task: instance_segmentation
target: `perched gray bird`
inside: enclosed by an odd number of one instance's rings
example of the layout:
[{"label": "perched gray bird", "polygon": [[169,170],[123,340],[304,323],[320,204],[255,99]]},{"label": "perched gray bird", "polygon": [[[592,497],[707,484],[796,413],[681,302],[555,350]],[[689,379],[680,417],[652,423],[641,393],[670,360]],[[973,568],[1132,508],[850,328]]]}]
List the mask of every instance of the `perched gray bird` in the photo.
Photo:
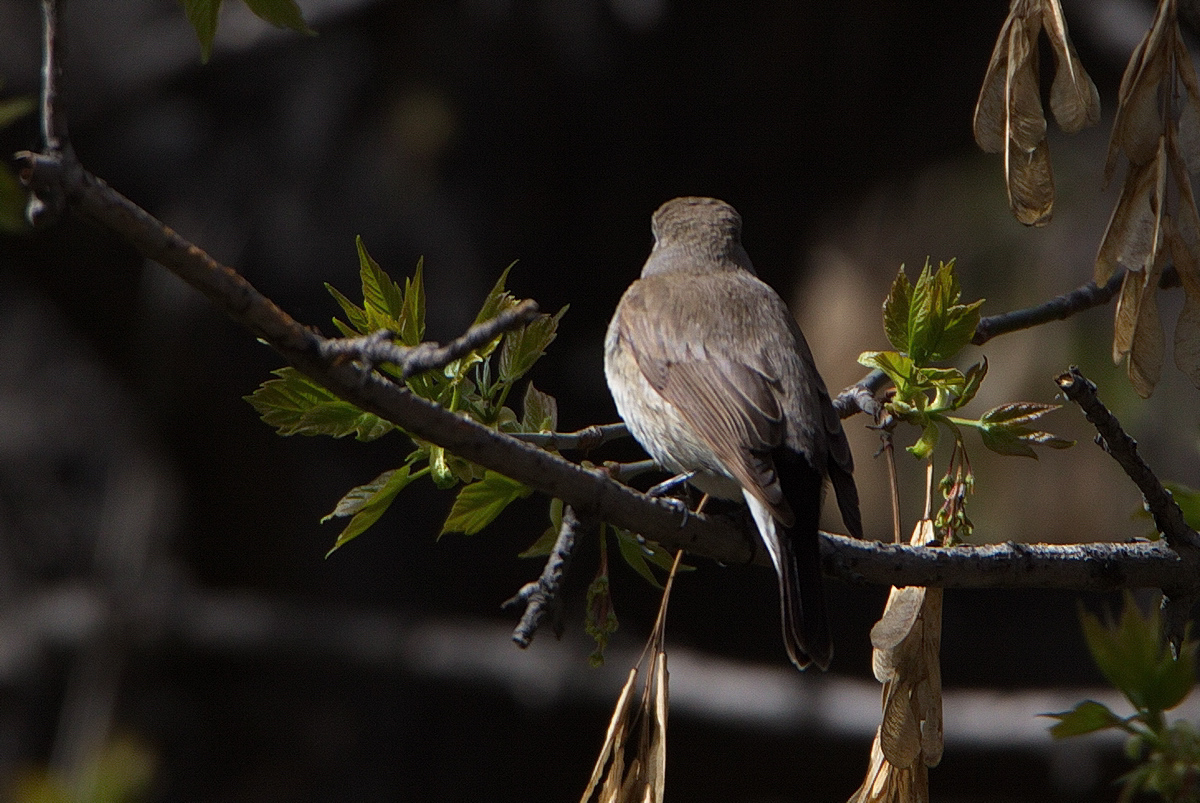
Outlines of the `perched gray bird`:
[{"label": "perched gray bird", "polygon": [[802,669],[813,663],[827,669],[833,653],[819,557],[818,524],[825,476],[832,480],[845,526],[853,536],[861,537],[861,522],[851,453],[842,427],[803,335],[780,295],[758,278],[740,240],[741,218],[731,206],[716,199],[688,197],[668,201],[652,216],[654,246],[640,276],[623,295],[605,337],[605,375],[619,411],[634,436],[662,468],[679,473],[695,472],[689,482],[714,497],[746,501],[779,576],[784,642],[791,660]]}]

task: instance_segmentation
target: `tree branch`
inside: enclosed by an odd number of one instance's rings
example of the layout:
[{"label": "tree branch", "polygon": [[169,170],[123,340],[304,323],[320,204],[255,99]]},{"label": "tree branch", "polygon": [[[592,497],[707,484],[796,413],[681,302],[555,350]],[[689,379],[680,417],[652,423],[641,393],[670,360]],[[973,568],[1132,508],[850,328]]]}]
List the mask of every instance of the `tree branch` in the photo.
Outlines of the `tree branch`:
[{"label": "tree branch", "polygon": [[597,528],[598,522],[595,518],[578,516],[570,505],[564,505],[562,521],[556,541],[537,581],[529,583],[522,587],[515,596],[505,602],[502,607],[512,609],[524,603],[525,611],[512,636],[513,641],[522,648],[528,647],[536,631],[548,613],[559,608],[559,590],[568,568],[573,550],[580,536],[588,534]]},{"label": "tree branch", "polygon": [[513,437],[541,448],[554,451],[573,450],[588,452],[614,440],[629,436],[625,423],[616,423],[607,425],[594,425],[569,433],[556,432],[540,433],[514,433]]},{"label": "tree branch", "polygon": [[[1125,432],[1116,418],[1099,400],[1096,385],[1084,377],[1077,367],[1073,366],[1056,380],[1066,396],[1080,406],[1086,417],[1097,429],[1097,444],[1116,460],[1140,491],[1158,530],[1193,578],[1200,576],[1200,536],[1188,525],[1178,504],[1138,453],[1136,441]],[[1160,586],[1164,592],[1163,605],[1163,623],[1165,634],[1177,654],[1184,640],[1193,607],[1200,599],[1200,589],[1194,581],[1176,589]]]},{"label": "tree branch", "polygon": [[[58,9],[54,0],[43,0],[46,30],[42,122],[47,135],[44,154],[21,153],[22,178],[38,198],[63,198],[68,208],[104,226],[196,288],[302,372],[342,398],[472,462],[510,477],[570,505],[581,519],[595,517],[642,534],[671,550],[681,549],[725,563],[770,563],[758,537],[718,516],[680,513],[669,501],[652,499],[612,480],[604,470],[589,471],[547,451],[488,428],[412,394],[405,387],[370,369],[380,348],[388,361],[412,359],[414,366],[433,366],[482,338],[491,339],[497,330],[476,328],[448,346],[420,346],[403,355],[394,354],[382,336],[350,345],[333,341],[294,320],[235,271],[223,265],[81,167],[65,138],[65,124],[56,103],[57,53],[55,42]],[[894,585],[1012,586],[1093,589],[1156,585],[1171,594],[1194,593],[1200,579],[1167,544],[968,547],[931,549],[858,541],[843,536],[823,535],[822,548],[825,570],[846,580]],[[841,413],[873,409],[881,377],[874,373],[838,398]],[[995,323],[984,338],[1019,327],[1016,322],[1040,317],[1027,311]]]},{"label": "tree branch", "polygon": [[500,335],[535,319],[539,313],[536,303],[531,300],[525,300],[490,319],[474,325],[464,334],[444,346],[431,342],[424,342],[412,347],[398,345],[393,342],[396,333],[383,329],[361,337],[323,340],[318,347],[322,358],[353,359],[362,362],[368,371],[380,363],[391,363],[401,368],[403,378],[407,379],[418,374],[443,368],[450,363],[487,344]]}]

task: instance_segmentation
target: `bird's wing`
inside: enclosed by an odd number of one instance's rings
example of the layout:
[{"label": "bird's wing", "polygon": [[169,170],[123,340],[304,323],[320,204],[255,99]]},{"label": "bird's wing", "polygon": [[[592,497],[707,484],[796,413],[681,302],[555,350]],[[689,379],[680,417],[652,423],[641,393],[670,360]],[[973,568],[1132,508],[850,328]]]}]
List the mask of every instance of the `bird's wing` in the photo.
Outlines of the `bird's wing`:
[{"label": "bird's wing", "polygon": [[621,302],[619,333],[648,383],[677,411],[699,440],[709,447],[732,477],[764,504],[780,522],[789,527],[795,518],[783,495],[771,452],[782,443],[786,433],[779,396],[779,382],[762,368],[729,359],[705,346],[706,342],[713,342],[712,333],[692,316],[671,307],[649,309],[636,283]]}]

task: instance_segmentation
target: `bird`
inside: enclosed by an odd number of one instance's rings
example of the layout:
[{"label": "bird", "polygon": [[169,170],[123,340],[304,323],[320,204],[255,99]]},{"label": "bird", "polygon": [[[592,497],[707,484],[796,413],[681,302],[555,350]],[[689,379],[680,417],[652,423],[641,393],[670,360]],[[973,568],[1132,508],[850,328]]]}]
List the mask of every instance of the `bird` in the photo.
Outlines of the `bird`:
[{"label": "bird", "polygon": [[818,525],[826,478],[832,483],[845,527],[855,538],[863,535],[850,446],[803,334],[779,293],[759,279],[741,240],[742,218],[732,206],[715,198],[681,197],[666,202],[652,215],[653,248],[639,276],[622,295],[605,335],[604,374],[620,415],[632,435],[663,470],[687,476],[688,482],[712,497],[745,501],[778,576],[784,646],[791,661],[799,668],[830,666],[833,650],[820,562]]}]

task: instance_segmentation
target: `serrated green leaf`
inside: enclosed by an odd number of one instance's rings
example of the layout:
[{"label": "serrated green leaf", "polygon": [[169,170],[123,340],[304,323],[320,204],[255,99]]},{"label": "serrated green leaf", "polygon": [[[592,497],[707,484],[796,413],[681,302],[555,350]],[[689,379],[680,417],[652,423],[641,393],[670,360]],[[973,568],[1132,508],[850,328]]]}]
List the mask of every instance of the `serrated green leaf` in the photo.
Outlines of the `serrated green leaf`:
[{"label": "serrated green leaf", "polygon": [[[521,421],[520,431],[527,432],[552,432],[556,430],[557,424],[557,403],[554,397],[535,388],[531,381],[527,387],[523,401],[523,417]],[[503,430],[503,426],[498,422],[499,427]]]},{"label": "serrated green leaf", "polygon": [[545,350],[556,337],[558,323],[569,307],[565,306],[553,315],[540,315],[529,323],[505,335],[499,361],[498,374],[502,382],[514,382],[525,374],[545,352]]},{"label": "serrated green leaf", "polygon": [[510,271],[515,263],[508,266],[501,274],[497,281],[489,292],[473,324],[477,324],[495,317],[502,312],[514,306],[518,303],[516,298],[506,290],[505,284]]},{"label": "serrated green leaf", "polygon": [[867,367],[883,371],[892,381],[898,390],[911,386],[915,367],[912,360],[907,356],[901,353],[889,351],[868,351],[859,355],[858,362]]},{"label": "serrated green leaf", "polygon": [[647,560],[649,553],[635,535],[619,528],[613,528],[617,538],[618,549],[623,559],[638,574],[654,587],[661,589],[662,585],[650,570]]},{"label": "serrated green leaf", "polygon": [[1026,433],[1019,428],[1015,429],[1004,425],[986,425],[979,428],[980,435],[985,446],[996,453],[1007,456],[1021,456],[1037,459],[1037,454],[1025,440],[1024,436]]},{"label": "serrated green leaf", "polygon": [[393,424],[344,401],[293,368],[287,367],[271,372],[278,378],[264,382],[255,392],[243,398],[256,409],[264,422],[277,429],[279,435],[325,435],[338,438],[353,434],[360,441],[374,440],[395,428]]},{"label": "serrated green leaf", "polygon": [[919,459],[926,459],[932,452],[936,446],[939,438],[939,428],[937,424],[931,421],[925,424],[922,434],[919,440],[907,449],[913,456]]},{"label": "serrated green leaf", "polygon": [[243,0],[249,8],[258,18],[278,27],[285,27],[303,34],[313,36],[317,33],[309,28],[304,19],[301,10],[293,0]]},{"label": "serrated green leaf", "polygon": [[1174,658],[1161,636],[1161,620],[1157,608],[1142,616],[1130,592],[1125,592],[1123,610],[1116,623],[1106,626],[1095,616],[1081,609],[1080,615],[1086,641],[1094,661],[1106,678],[1140,710],[1157,714],[1176,706],[1187,696],[1195,682],[1195,659],[1196,641],[1186,637],[1178,659]]},{"label": "serrated green leaf", "polygon": [[342,309],[347,319],[348,325],[334,317],[333,322],[344,336],[350,337],[360,334],[367,334],[371,332],[366,311],[359,307],[343,294],[329,283],[327,281],[324,286]]},{"label": "serrated green leaf", "polygon": [[201,49],[201,60],[204,64],[209,61],[217,27],[219,12],[222,0],[183,0],[185,14],[195,30]]},{"label": "serrated green leaf", "polygon": [[401,318],[404,313],[404,292],[368,253],[360,235],[356,240],[360,264],[360,276],[364,301],[363,305],[370,330],[388,329],[400,332],[403,328]]},{"label": "serrated green leaf", "polygon": [[354,488],[341,499],[333,511],[321,520],[323,523],[335,517],[353,516],[351,520],[339,535],[326,557],[373,525],[390,506],[400,491],[414,478],[410,473],[411,463],[397,469],[384,472],[369,483]]},{"label": "serrated green leaf", "polygon": [[1200,491],[1178,483],[1166,482],[1165,486],[1171,493],[1175,501],[1179,506],[1187,523],[1191,528],[1200,530]]},{"label": "serrated green leaf", "polygon": [[1063,738],[1081,735],[1115,727],[1122,727],[1124,720],[1111,711],[1106,705],[1090,700],[1085,700],[1070,711],[1043,715],[1060,720],[1056,724],[1050,727],[1049,731],[1054,738]]},{"label": "serrated green leaf", "polygon": [[476,534],[489,524],[513,501],[527,496],[533,491],[525,485],[488,469],[482,480],[467,485],[460,491],[444,524],[441,533],[460,532],[470,535]]},{"label": "serrated green leaf", "polygon": [[941,328],[935,337],[931,337],[927,345],[927,360],[932,361],[940,361],[952,359],[959,351],[970,343],[981,319],[980,309],[985,301],[981,299],[968,305],[955,305],[949,308],[939,322]]},{"label": "serrated green leaf", "polygon": [[[925,366],[932,362],[950,359],[971,340],[978,322],[982,300],[966,305],[958,304],[961,294],[953,260],[947,263],[941,263],[935,271],[927,260],[911,292],[906,324],[907,346],[906,352],[918,366]],[[891,325],[894,331],[899,332],[900,322],[894,319]],[[893,314],[893,318],[898,317],[898,311]]]},{"label": "serrated green leaf", "polygon": [[934,302],[934,288],[930,264],[927,259],[912,290],[912,299],[910,303],[907,328],[909,348],[906,353],[916,365],[923,365],[927,363],[926,345],[931,335],[930,319]]},{"label": "serrated green leaf", "polygon": [[965,384],[961,393],[955,402],[954,409],[958,409],[966,405],[974,399],[987,373],[988,363],[985,356],[980,361],[969,368],[965,375]]},{"label": "serrated green leaf", "polygon": [[1020,402],[1001,405],[988,410],[980,417],[980,421],[987,424],[1004,424],[1010,426],[1024,426],[1033,422],[1050,412],[1059,409],[1061,405],[1046,404],[1027,402]]},{"label": "serrated green leaf", "polygon": [[888,295],[883,304],[884,328],[889,341],[898,352],[908,353],[910,349],[909,332],[909,317],[911,308],[913,288],[906,276],[903,264],[899,270]]},{"label": "serrated green leaf", "polygon": [[0,100],[0,129],[6,128],[17,120],[30,114],[36,109],[37,104],[34,98],[25,96],[20,96]]},{"label": "serrated green leaf", "polygon": [[405,279],[405,285],[402,305],[403,311],[400,317],[401,325],[399,331],[401,342],[407,346],[414,346],[421,342],[425,331],[425,291],[423,283],[423,257],[418,262],[413,277]]},{"label": "serrated green leaf", "polygon": [[555,498],[550,500],[549,511],[550,525],[532,545],[517,556],[521,558],[538,558],[548,556],[552,551],[562,526],[563,503],[561,499]]}]

